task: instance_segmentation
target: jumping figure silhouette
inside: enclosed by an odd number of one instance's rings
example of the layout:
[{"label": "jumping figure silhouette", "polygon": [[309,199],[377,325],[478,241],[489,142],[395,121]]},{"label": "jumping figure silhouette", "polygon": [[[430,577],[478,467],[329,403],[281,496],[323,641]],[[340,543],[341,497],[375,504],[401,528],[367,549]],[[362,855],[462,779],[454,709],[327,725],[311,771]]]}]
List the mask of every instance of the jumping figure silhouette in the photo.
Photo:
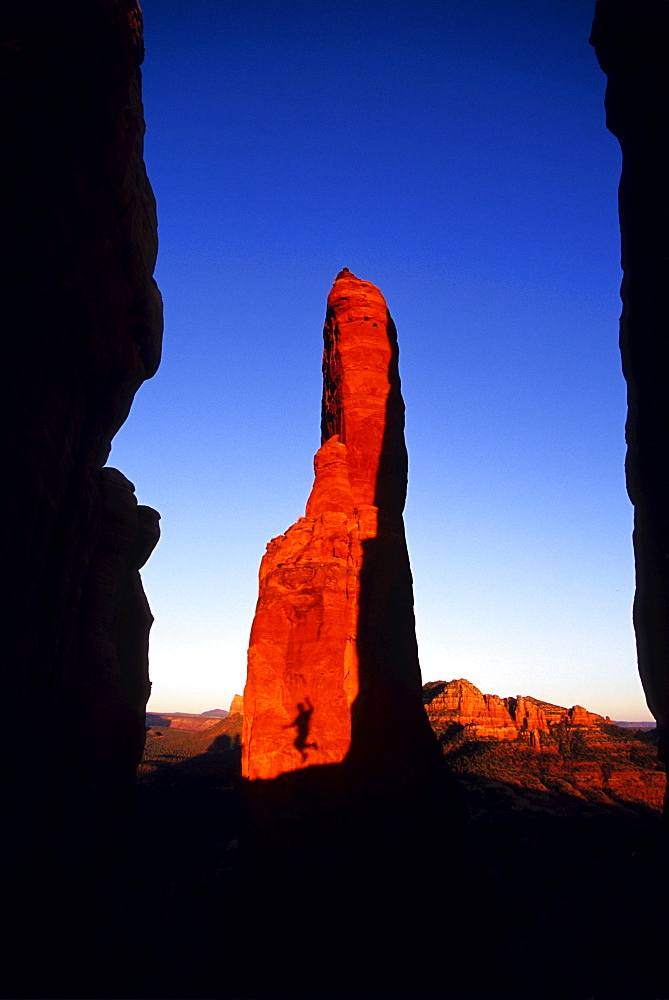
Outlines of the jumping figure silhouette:
[{"label": "jumping figure silhouette", "polygon": [[304,703],[300,702],[297,706],[298,710],[298,714],[295,719],[287,728],[296,728],[297,734],[293,744],[300,753],[303,761],[307,760],[306,750],[310,748],[318,749],[317,743],[313,742],[308,742],[311,716],[314,710],[309,698],[307,697]]}]

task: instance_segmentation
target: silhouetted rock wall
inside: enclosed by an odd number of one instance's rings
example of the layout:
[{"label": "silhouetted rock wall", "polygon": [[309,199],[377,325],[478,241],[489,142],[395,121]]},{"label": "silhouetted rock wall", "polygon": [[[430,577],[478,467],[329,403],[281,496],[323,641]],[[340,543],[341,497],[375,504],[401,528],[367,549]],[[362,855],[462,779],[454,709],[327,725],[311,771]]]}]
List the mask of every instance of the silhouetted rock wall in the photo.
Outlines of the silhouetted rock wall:
[{"label": "silhouetted rock wall", "polygon": [[[31,976],[42,975],[51,996],[76,972],[93,966],[105,934],[104,918],[117,883],[127,807],[144,740],[143,713],[149,690],[147,649],[151,616],[138,574],[159,536],[157,511],[137,505],[132,484],[115,470],[104,468],[113,435],[126,419],[137,387],[159,366],[163,304],[152,276],[157,250],[155,202],[144,169],[140,63],[143,57],[141,12],[135,0],[96,0],[89,2],[3,4],[2,84],[5,91],[3,213],[6,247],[3,281],[3,414],[5,479],[0,526],[3,580],[2,627],[4,662],[0,689],[4,713],[15,721],[8,734],[13,762],[4,784],[3,860],[9,867],[2,881],[12,930],[9,951],[22,987],[12,983],[12,996],[40,989]],[[26,940],[30,939],[30,962],[22,964]]]},{"label": "silhouetted rock wall", "polygon": [[607,126],[620,142],[623,157],[619,196],[623,272],[620,340],[623,368],[628,387],[627,452],[626,470],[628,491],[635,508],[634,539],[636,586],[634,612],[639,668],[649,707],[658,721],[661,760],[669,760],[669,354],[666,349],[669,326],[669,145],[669,6],[664,2],[603,0],[597,3],[591,41],[608,80],[605,101]]}]

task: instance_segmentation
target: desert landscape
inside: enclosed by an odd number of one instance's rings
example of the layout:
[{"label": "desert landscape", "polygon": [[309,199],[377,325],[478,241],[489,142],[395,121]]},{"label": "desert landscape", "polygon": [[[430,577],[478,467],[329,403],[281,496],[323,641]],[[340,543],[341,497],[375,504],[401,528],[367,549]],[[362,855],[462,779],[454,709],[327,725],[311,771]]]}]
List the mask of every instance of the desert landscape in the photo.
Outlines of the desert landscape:
[{"label": "desert landscape", "polygon": [[[622,726],[582,708],[550,705],[530,696],[509,698],[483,694],[467,680],[429,682],[422,687],[425,709],[446,761],[455,775],[468,812],[468,834],[485,877],[487,897],[476,901],[480,909],[490,908],[507,963],[496,970],[498,997],[623,997],[663,995],[664,949],[656,922],[657,872],[662,864],[664,836],[661,807],[667,777],[657,759],[657,729]],[[223,898],[229,919],[235,919],[235,868],[239,846],[239,807],[243,700],[236,698],[229,715],[201,731],[177,728],[179,716],[172,715],[170,728],[159,728],[151,718],[138,784],[134,843],[146,846],[134,854],[139,889],[126,916],[136,921],[132,937],[142,941],[142,955],[156,975],[167,965],[178,979],[169,942],[181,938],[195,909],[213,907]],[[455,862],[445,846],[439,866],[421,871],[426,889],[446,907],[459,907],[449,888],[449,867]],[[440,965],[440,957],[424,954],[420,961]],[[543,739],[540,750],[531,740],[537,730]],[[149,855],[151,878],[145,882]]]},{"label": "desert landscape", "polygon": [[[162,243],[175,266],[161,273],[169,322],[162,370],[163,301],[155,279],[159,217],[144,163],[143,15],[136,0],[34,1],[3,9],[2,80],[7,92],[5,336],[6,480],[1,515],[5,668],[0,672],[7,755],[2,842],[4,995],[20,1000],[666,1000],[669,579],[669,362],[666,349],[668,6],[644,0],[598,0],[588,49],[581,4],[460,3],[276,2],[175,6],[145,0],[161,29],[165,102],[155,133],[176,138],[159,183],[172,192]],[[596,613],[591,579],[607,580],[607,600],[630,612],[608,577],[609,549],[588,564],[577,557],[613,508],[589,487],[599,479],[595,404],[570,419],[562,403],[609,398],[596,379],[601,305],[580,281],[591,197],[592,261],[605,251],[596,215],[605,211],[596,168],[574,203],[543,213],[585,168],[580,153],[544,174],[534,206],[532,174],[596,128],[572,93],[557,51],[566,53],[585,82],[599,66],[606,76],[606,123],[622,152],[619,194],[623,308],[619,342],[627,400],[625,481],[634,516],[634,638],[643,697],[656,727],[612,718],[569,686],[608,698],[625,671],[628,648],[597,659],[623,614]],[[448,536],[457,563],[438,553],[432,636],[454,635],[470,567],[484,566],[470,595],[479,631],[460,634],[473,670],[480,652],[501,676],[511,661],[497,655],[512,632],[526,668],[536,655],[551,665],[536,688],[514,678],[487,694],[426,642],[433,680],[423,683],[405,517],[409,465],[398,345],[404,335],[428,357],[408,397],[422,414],[416,449],[438,473],[423,511],[442,511],[427,547]],[[159,670],[149,669],[149,637],[176,622],[165,658],[194,691],[209,648],[203,633],[241,624],[249,638],[244,693],[202,713],[176,699],[167,712],[146,711]],[[209,557],[225,531],[231,564],[249,512],[263,529],[254,616],[237,613],[238,562],[226,594],[219,593]],[[159,548],[161,513],[136,499],[134,482],[107,461],[133,406],[133,419],[151,427],[136,449],[114,455],[135,480],[164,484],[163,536],[182,539]],[[322,362],[313,350],[319,327],[300,318],[302,277],[327,243],[312,295],[325,310]],[[443,285],[432,307],[464,290],[456,324],[436,324],[422,340],[424,288]],[[494,288],[479,275],[492,259],[516,262],[523,277],[469,321]],[[219,69],[230,75],[214,96],[215,113],[190,116],[203,67]],[[560,429],[563,452],[558,479],[527,472],[545,453],[549,427]],[[498,214],[501,175],[491,155],[513,120],[506,208]],[[193,255],[170,235],[213,223],[215,240]],[[521,324],[516,323],[541,274],[564,276]],[[204,121],[203,186],[193,183],[197,162],[179,160]],[[557,611],[552,635],[538,643],[530,608]],[[251,456],[266,485],[253,494],[235,475]],[[287,489],[292,448],[314,471]],[[454,527],[460,482],[470,528],[463,543]],[[218,608],[205,630],[185,614],[197,602]],[[390,281],[396,325],[370,263],[378,263]],[[581,648],[571,661],[559,644],[579,621]],[[548,313],[570,283],[578,284],[571,311]],[[254,256],[274,241],[275,283]],[[237,430],[221,446],[226,392]],[[365,82],[372,108],[357,117],[356,81]],[[157,410],[137,390],[156,375]],[[322,372],[319,444],[317,395],[303,388]],[[410,269],[438,241],[432,270]],[[203,279],[196,294],[183,295],[182,275]],[[262,300],[264,320],[248,325],[243,317]],[[465,41],[470,61],[439,45]],[[304,227],[294,245],[286,236],[298,215]],[[173,594],[175,614],[164,613],[164,584]],[[214,157],[212,120],[225,122]],[[441,183],[459,144],[466,155]],[[224,525],[210,514],[225,495]],[[212,183],[226,197],[202,202]],[[534,131],[550,106],[552,127]],[[516,475],[498,490],[513,457]],[[506,80],[502,100],[490,80]],[[607,402],[601,424],[615,424]],[[201,485],[214,468],[216,489]]]}]

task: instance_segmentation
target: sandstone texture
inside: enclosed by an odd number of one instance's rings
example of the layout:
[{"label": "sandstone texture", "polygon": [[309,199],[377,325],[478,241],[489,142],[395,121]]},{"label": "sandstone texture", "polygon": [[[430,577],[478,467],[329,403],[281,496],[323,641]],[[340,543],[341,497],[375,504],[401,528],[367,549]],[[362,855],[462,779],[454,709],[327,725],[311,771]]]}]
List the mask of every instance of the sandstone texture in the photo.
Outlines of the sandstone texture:
[{"label": "sandstone texture", "polygon": [[234,695],[230,705],[229,712],[229,716],[237,714],[243,715],[244,709],[244,700],[242,695]]},{"label": "sandstone texture", "polygon": [[315,481],[304,514],[285,534],[271,541],[261,564],[259,597],[250,639],[247,682],[244,695],[243,776],[270,779],[287,772],[316,765],[341,763],[350,752],[356,717],[367,710],[377,731],[365,735],[368,744],[379,739],[385,722],[378,717],[381,705],[393,715],[401,700],[418,706],[420,679],[413,616],[412,584],[402,520],[407,478],[407,458],[404,440],[404,409],[399,382],[396,332],[383,297],[376,287],[345,270],[339,274],[329,295],[324,333],[322,444],[314,459]]},{"label": "sandstone texture", "polygon": [[542,711],[522,697],[504,700],[495,695],[483,694],[472,684],[465,679],[446,682],[434,682],[423,687],[423,695],[429,720],[433,728],[442,731],[453,725],[464,728],[468,736],[475,739],[485,738],[515,740],[521,732],[526,734],[548,732],[548,723]]},{"label": "sandstone texture", "polygon": [[504,697],[482,693],[470,682],[464,679],[448,681],[431,682],[423,686],[423,698],[430,723],[435,730],[443,734],[451,724],[460,728],[468,738],[477,739],[512,740],[523,738],[536,748],[540,746],[541,734],[549,734],[553,726],[567,721],[570,725],[589,726],[610,720],[592,713],[577,705],[569,709],[543,702],[528,696]]},{"label": "sandstone texture", "polygon": [[[588,711],[580,706],[565,708],[527,696],[501,698],[483,694],[470,682],[461,679],[428,683],[423,689],[426,712],[451,767],[461,775],[473,775],[503,782],[520,789],[541,791],[551,797],[558,793],[597,803],[633,806],[640,804],[661,809],[666,786],[666,775],[656,759],[656,733],[627,730],[615,725],[607,718]],[[549,797],[546,808],[555,809],[555,802]]]},{"label": "sandstone texture", "polygon": [[[3,278],[4,357],[2,391],[5,485],[1,499],[0,546],[3,574],[2,630],[6,668],[0,681],[3,709],[12,720],[7,734],[13,760],[4,785],[3,859],[10,865],[3,882],[12,931],[5,985],[36,995],[54,995],[59,987],[72,997],[94,989],[68,980],[92,970],[107,935],[105,922],[113,910],[130,797],[144,742],[144,710],[148,694],[148,634],[152,619],[138,573],[159,536],[157,511],[137,504],[131,483],[116,470],[104,468],[115,432],[126,419],[136,390],[159,366],[163,306],[152,275],[157,251],[155,202],[144,169],[140,63],[143,57],[141,12],[135,0],[84,3],[22,3],[3,6],[2,85],[5,89],[3,223],[7,248]],[[30,961],[23,965],[26,927],[30,927]],[[25,974],[49,976],[47,984],[26,983]]]},{"label": "sandstone texture", "polygon": [[620,346],[628,396],[626,477],[628,492],[635,509],[633,537],[636,569],[634,614],[639,670],[649,706],[658,723],[660,733],[659,756],[666,762],[669,758],[669,494],[669,356],[665,347],[669,325],[669,260],[666,249],[669,238],[669,133],[666,126],[669,113],[669,61],[667,54],[669,11],[666,2],[602,2],[597,3],[591,38],[600,65],[608,79],[605,101],[607,127],[619,140],[622,153],[622,169],[619,190],[623,309],[620,324]]}]

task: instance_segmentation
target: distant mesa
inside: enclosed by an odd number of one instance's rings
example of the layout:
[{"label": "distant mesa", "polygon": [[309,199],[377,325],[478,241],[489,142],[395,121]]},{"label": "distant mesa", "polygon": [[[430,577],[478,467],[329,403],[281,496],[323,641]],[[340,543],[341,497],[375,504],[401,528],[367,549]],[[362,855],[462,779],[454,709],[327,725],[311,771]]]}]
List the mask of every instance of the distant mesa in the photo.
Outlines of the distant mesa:
[{"label": "distant mesa", "polygon": [[222,716],[199,715],[184,713],[168,713],[160,714],[147,712],[145,726],[147,730],[157,727],[183,730],[188,731],[200,731],[205,730],[217,724],[223,718],[227,717],[227,713]]},{"label": "distant mesa", "polygon": [[567,709],[527,696],[505,697],[483,693],[470,682],[464,679],[445,681],[427,683],[423,689],[423,698],[431,725],[435,731],[442,731],[453,722],[462,727],[468,737],[479,739],[512,740],[523,738],[536,749],[540,748],[542,735],[549,735],[554,727],[562,723],[578,726],[592,726],[599,722],[610,723],[610,719],[590,712],[578,705]]},{"label": "distant mesa", "polygon": [[642,803],[658,810],[662,807],[667,778],[656,758],[656,733],[644,725],[635,733],[629,724],[621,726],[578,705],[566,708],[528,696],[504,697],[483,693],[466,679],[426,683],[423,688],[423,698],[430,723],[441,744],[448,765],[464,780],[475,776],[531,791],[563,794],[604,804],[631,805]]},{"label": "distant mesa", "polygon": [[164,713],[156,713],[146,712],[145,728],[149,730],[157,726],[186,731],[200,731],[208,729],[219,721],[225,719],[234,714],[243,714],[243,696],[236,694],[233,698],[229,710],[219,709],[208,710],[199,714],[182,712]]}]

